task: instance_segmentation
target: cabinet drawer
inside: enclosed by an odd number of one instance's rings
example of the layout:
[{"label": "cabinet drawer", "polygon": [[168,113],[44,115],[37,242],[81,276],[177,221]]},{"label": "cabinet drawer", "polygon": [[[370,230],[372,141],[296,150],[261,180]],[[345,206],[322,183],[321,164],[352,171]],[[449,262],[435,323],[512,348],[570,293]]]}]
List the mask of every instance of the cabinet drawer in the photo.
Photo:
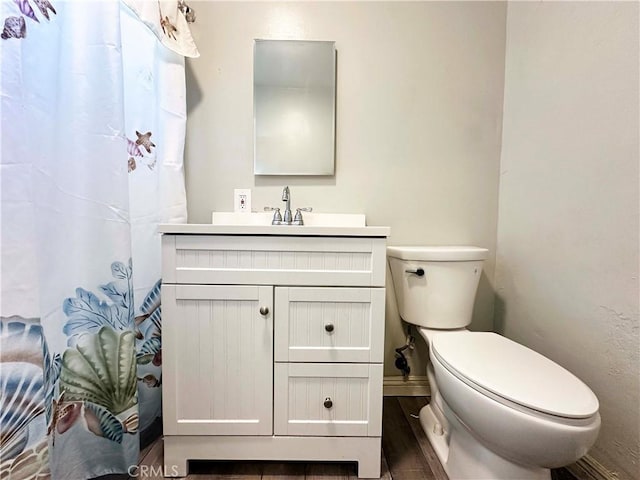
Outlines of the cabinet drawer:
[{"label": "cabinet drawer", "polygon": [[386,269],[386,238],[352,237],[306,237],[195,235],[166,235],[162,236],[163,260],[163,282],[185,284],[228,284],[291,285],[384,286]]},{"label": "cabinet drawer", "polygon": [[382,363],[384,343],[384,312],[385,292],[384,288],[346,288],[276,287],[275,292],[275,360],[283,362],[359,362],[363,363],[376,362]]},{"label": "cabinet drawer", "polygon": [[274,402],[274,435],[327,436],[348,436],[375,437],[381,435],[382,397],[383,364],[327,364],[277,363],[275,367]]}]

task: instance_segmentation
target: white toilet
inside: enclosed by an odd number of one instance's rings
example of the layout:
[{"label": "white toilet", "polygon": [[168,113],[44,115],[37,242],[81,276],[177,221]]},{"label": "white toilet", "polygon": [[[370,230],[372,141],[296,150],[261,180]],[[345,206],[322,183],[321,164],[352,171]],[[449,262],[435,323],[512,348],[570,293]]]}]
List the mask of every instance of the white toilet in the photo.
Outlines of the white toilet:
[{"label": "white toilet", "polygon": [[427,370],[432,395],[430,403],[420,411],[420,420],[427,436],[450,479],[474,479],[511,480],[550,479],[550,469],[570,464],[586,454],[595,441],[600,427],[599,405],[596,396],[585,384],[568,371],[540,354],[495,333],[469,331],[464,328],[470,323],[477,287],[488,250],[476,247],[387,247],[387,253],[400,316],[404,321],[419,326],[420,333],[429,346],[430,360]]}]

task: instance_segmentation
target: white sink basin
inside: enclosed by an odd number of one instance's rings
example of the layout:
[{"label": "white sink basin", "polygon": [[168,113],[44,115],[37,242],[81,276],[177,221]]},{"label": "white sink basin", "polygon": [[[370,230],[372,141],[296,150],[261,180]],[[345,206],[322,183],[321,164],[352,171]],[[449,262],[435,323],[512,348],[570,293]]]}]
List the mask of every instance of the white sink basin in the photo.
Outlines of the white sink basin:
[{"label": "white sink basin", "polygon": [[[366,227],[365,214],[344,214],[303,212],[304,226],[295,226],[299,228],[310,227]],[[260,226],[270,225],[273,217],[273,212],[255,212],[247,213],[225,212],[212,212],[212,225],[241,226],[253,225]],[[295,209],[293,213],[295,216]]]}]

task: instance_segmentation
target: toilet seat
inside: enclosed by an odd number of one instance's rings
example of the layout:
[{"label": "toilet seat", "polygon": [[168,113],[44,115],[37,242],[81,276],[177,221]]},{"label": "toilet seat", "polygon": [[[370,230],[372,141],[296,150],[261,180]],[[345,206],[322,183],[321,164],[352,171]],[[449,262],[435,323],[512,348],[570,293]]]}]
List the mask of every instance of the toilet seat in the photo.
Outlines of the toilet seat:
[{"label": "toilet seat", "polygon": [[562,367],[538,353],[495,333],[483,332],[456,331],[441,335],[435,335],[432,342],[432,353],[436,358],[448,371],[474,389],[506,405],[516,406],[520,409],[568,419],[588,419],[597,414],[599,405],[594,393],[580,380]]}]

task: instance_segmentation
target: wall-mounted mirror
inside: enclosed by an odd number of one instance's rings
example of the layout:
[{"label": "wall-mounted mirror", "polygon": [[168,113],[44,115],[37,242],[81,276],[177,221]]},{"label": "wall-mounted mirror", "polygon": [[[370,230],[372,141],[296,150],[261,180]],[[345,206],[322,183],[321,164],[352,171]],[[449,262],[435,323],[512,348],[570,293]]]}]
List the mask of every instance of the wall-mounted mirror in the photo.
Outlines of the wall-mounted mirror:
[{"label": "wall-mounted mirror", "polygon": [[266,40],[254,40],[254,171],[255,175],[334,175],[335,129],[335,42],[322,41]]}]

